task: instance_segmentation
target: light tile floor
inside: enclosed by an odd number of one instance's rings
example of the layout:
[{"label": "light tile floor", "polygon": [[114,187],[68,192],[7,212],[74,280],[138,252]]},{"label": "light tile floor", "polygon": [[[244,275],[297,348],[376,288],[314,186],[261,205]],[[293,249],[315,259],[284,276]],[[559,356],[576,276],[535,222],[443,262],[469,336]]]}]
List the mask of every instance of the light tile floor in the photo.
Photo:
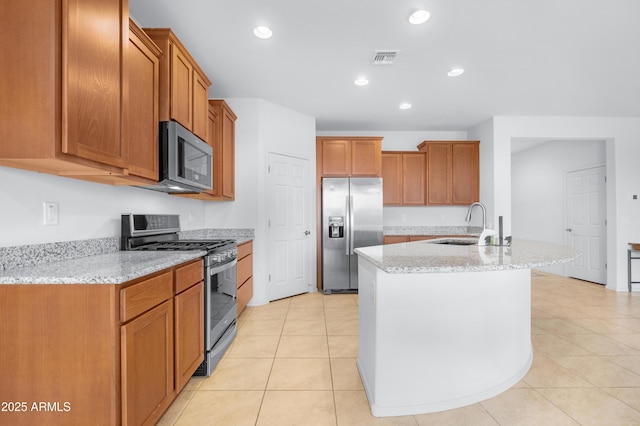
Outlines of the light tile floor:
[{"label": "light tile floor", "polygon": [[272,302],[264,306],[248,307],[239,318],[238,336],[212,375],[207,378],[192,378],[161,420],[160,425],[278,425],[345,425],[640,425],[640,294],[608,291],[603,286],[534,271],[532,275],[532,341],[534,349],[534,364],[525,378],[512,388],[494,398],[463,408],[437,413],[399,417],[377,418],[371,416],[365,393],[355,365],[357,354],[357,295],[327,295],[312,293]]}]

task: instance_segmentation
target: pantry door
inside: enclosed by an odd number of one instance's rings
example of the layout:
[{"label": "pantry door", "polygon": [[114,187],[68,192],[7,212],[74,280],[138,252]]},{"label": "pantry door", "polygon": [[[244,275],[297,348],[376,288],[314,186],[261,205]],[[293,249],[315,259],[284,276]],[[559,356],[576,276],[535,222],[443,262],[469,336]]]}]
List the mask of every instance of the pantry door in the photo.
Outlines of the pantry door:
[{"label": "pantry door", "polygon": [[309,160],[273,153],[269,153],[267,206],[268,218],[267,228],[268,236],[268,297],[270,301],[308,292],[314,289],[312,279],[315,274],[313,268],[314,262],[313,249],[315,240],[312,234],[311,216],[313,197],[309,182]]},{"label": "pantry door", "polygon": [[582,256],[570,263],[567,268],[568,276],[606,285],[606,185],[605,166],[568,172],[566,176],[566,201],[567,209],[566,226],[567,244],[581,252]]}]

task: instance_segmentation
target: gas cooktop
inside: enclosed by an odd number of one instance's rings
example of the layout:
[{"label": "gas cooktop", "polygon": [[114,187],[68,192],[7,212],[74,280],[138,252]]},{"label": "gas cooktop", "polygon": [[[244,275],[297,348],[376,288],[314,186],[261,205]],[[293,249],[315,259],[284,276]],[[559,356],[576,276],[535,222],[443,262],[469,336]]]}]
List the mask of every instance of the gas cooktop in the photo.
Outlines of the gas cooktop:
[{"label": "gas cooktop", "polygon": [[178,250],[182,251],[191,250],[201,250],[212,251],[219,248],[235,244],[235,240],[222,239],[220,240],[214,239],[212,240],[181,240],[161,242],[153,242],[137,246],[132,250],[144,250],[148,251],[167,250]]},{"label": "gas cooktop", "polygon": [[209,254],[234,249],[237,245],[234,239],[179,239],[179,215],[123,214],[121,218],[121,250],[128,250],[155,251],[162,250],[169,251],[206,250]]}]

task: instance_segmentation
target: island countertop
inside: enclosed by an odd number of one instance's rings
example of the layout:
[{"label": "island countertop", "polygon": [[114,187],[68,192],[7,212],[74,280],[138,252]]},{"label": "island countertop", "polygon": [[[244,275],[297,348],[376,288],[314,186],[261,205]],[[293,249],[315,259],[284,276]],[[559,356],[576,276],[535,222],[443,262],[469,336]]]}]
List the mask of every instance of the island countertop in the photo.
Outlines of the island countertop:
[{"label": "island countertop", "polygon": [[123,251],[83,257],[0,271],[0,285],[5,284],[120,284],[204,256],[207,251],[195,250],[193,251]]},{"label": "island countertop", "polygon": [[[528,269],[569,262],[581,255],[571,247],[536,241],[514,239],[510,246],[489,246],[437,244],[444,239],[421,241],[357,248],[356,253],[383,271],[389,273],[429,273],[490,271],[520,269]],[[456,238],[455,241],[474,241],[468,238]]]},{"label": "island countertop", "polygon": [[518,383],[528,372],[533,362],[533,349],[531,341],[531,268],[569,262],[580,255],[570,247],[542,242],[515,239],[510,246],[477,246],[478,238],[464,238],[454,237],[358,248],[358,359],[356,363],[373,416],[380,417],[425,414],[472,405],[502,393]]}]

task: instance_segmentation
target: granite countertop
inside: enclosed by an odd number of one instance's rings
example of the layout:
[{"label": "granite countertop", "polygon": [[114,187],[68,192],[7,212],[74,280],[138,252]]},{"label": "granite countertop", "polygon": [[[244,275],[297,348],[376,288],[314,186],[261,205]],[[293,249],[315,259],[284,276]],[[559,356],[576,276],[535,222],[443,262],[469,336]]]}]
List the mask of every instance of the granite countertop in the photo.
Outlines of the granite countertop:
[{"label": "granite countertop", "polygon": [[201,229],[199,230],[181,231],[179,234],[180,239],[234,239],[238,245],[254,239],[254,229]]},{"label": "granite countertop", "polygon": [[[205,251],[175,252],[120,252],[120,237],[115,237],[91,239],[8,247],[0,247],[0,284],[118,284],[206,255]],[[254,229],[200,229],[180,232],[179,237],[183,239],[234,239],[240,244],[254,239]]]},{"label": "granite countertop", "polygon": [[[359,248],[355,252],[382,270],[388,273],[430,273],[453,272],[472,272],[517,269],[528,269],[570,262],[581,255],[570,247],[536,241],[520,240],[514,240],[510,246],[488,246],[439,244],[435,242],[449,239],[430,240]],[[477,239],[466,238],[458,238],[453,240],[474,241]]]},{"label": "granite countertop", "polygon": [[19,268],[0,270],[0,284],[120,284],[204,256],[207,252],[200,250],[194,251],[121,251],[71,259]]}]

